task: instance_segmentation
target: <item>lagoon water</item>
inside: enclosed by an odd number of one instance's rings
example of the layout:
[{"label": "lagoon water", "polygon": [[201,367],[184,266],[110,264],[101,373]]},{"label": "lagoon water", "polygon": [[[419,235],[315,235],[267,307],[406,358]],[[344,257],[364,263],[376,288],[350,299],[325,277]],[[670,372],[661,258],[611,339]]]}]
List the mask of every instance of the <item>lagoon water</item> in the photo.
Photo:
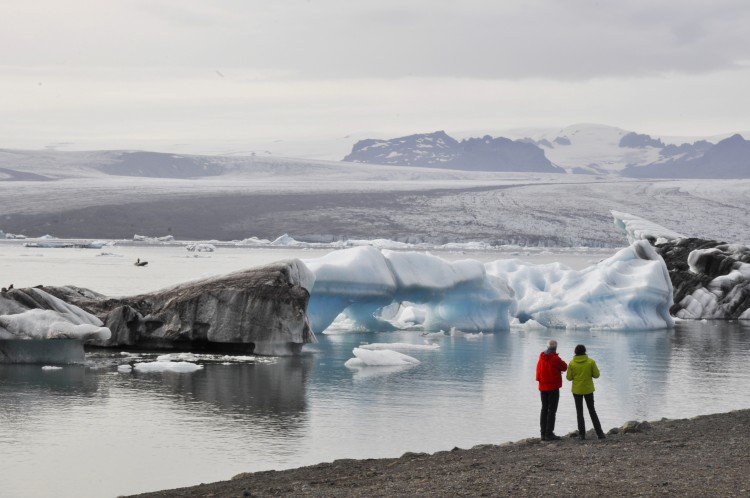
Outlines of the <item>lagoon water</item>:
[{"label": "lagoon water", "polygon": [[[0,365],[0,497],[107,497],[228,479],[239,472],[296,467],[342,458],[393,457],[408,451],[432,452],[538,436],[539,401],[533,374],[537,358],[549,336],[559,339],[561,356],[568,361],[576,344],[584,343],[603,373],[596,385],[596,406],[605,430],[631,419],[681,418],[750,407],[750,345],[750,324],[739,322],[680,322],[674,330],[617,332],[514,330],[471,338],[446,336],[430,341],[440,347],[406,352],[422,361],[418,366],[350,369],[343,365],[361,343],[427,343],[418,332],[318,334],[319,344],[305,346],[302,356],[287,358],[250,358],[230,360],[213,355],[198,358],[204,369],[191,373],[118,373],[117,366],[156,358],[157,354],[99,350],[88,353],[86,365],[44,370],[40,365]],[[259,256],[248,250],[220,250],[204,258],[187,258],[184,248],[117,247],[108,250],[38,249],[0,245],[1,277],[22,285],[73,283],[112,295],[133,294],[190,279],[289,257],[315,257],[307,251],[266,250]],[[564,434],[576,428],[572,397],[566,383],[561,397],[556,433]],[[602,258],[595,254],[566,255],[557,260],[580,266]],[[146,269],[131,266],[135,256],[152,261]],[[497,255],[486,254],[476,259],[489,260]],[[452,259],[476,255],[448,255]]]}]

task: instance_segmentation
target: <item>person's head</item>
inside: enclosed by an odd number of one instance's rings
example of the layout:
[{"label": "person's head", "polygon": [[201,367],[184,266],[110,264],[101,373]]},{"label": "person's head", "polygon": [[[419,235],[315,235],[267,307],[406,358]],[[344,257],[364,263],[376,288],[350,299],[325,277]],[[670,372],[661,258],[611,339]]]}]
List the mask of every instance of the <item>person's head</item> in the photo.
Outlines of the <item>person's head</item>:
[{"label": "person's head", "polygon": [[574,351],[575,355],[585,355],[586,353],[586,348],[584,345],[580,344],[576,346]]},{"label": "person's head", "polygon": [[556,351],[557,347],[557,341],[553,339],[549,339],[547,343],[547,347],[549,351]]}]

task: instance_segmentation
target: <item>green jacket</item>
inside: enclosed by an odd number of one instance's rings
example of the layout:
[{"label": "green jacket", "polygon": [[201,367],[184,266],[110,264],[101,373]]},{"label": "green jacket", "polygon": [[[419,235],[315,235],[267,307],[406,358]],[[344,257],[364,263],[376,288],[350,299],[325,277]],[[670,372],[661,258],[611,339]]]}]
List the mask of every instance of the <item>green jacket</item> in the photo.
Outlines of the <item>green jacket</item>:
[{"label": "green jacket", "polygon": [[572,393],[578,395],[591,394],[595,391],[593,379],[599,378],[600,373],[595,361],[584,354],[585,355],[577,355],[569,362],[566,376],[567,380],[572,381]]}]

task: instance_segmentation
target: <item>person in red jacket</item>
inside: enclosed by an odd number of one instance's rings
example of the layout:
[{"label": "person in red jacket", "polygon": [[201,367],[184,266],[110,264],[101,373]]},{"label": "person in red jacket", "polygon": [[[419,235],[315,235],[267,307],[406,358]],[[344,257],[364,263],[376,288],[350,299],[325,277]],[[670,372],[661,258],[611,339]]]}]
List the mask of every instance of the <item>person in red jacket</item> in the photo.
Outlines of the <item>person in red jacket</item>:
[{"label": "person in red jacket", "polygon": [[542,405],[540,419],[541,438],[544,442],[562,439],[554,433],[557,407],[559,402],[560,390],[562,386],[562,372],[566,371],[568,367],[565,361],[560,358],[556,351],[557,347],[557,341],[550,339],[547,344],[547,350],[540,354],[536,369],[536,379],[540,393]]}]

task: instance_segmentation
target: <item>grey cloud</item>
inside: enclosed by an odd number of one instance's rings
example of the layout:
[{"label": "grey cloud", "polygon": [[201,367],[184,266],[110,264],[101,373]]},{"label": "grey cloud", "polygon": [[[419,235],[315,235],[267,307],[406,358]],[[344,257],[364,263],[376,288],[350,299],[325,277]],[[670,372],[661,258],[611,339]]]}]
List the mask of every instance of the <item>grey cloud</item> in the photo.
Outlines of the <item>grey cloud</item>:
[{"label": "grey cloud", "polygon": [[33,26],[18,19],[10,31],[0,35],[0,50],[0,63],[26,65],[63,63],[73,66],[100,65],[127,65],[223,68],[239,67],[293,75],[300,78],[351,78],[446,77],[504,79],[540,78],[578,80],[602,77],[633,77],[671,73],[700,73],[733,68],[750,58],[750,4],[744,0],[691,1],[527,0],[522,1],[468,0],[457,2],[382,0],[370,2],[341,0],[257,1],[219,0],[208,4],[197,0],[154,0],[131,7],[115,17],[95,17],[103,13],[92,11],[88,19],[35,18]]}]

